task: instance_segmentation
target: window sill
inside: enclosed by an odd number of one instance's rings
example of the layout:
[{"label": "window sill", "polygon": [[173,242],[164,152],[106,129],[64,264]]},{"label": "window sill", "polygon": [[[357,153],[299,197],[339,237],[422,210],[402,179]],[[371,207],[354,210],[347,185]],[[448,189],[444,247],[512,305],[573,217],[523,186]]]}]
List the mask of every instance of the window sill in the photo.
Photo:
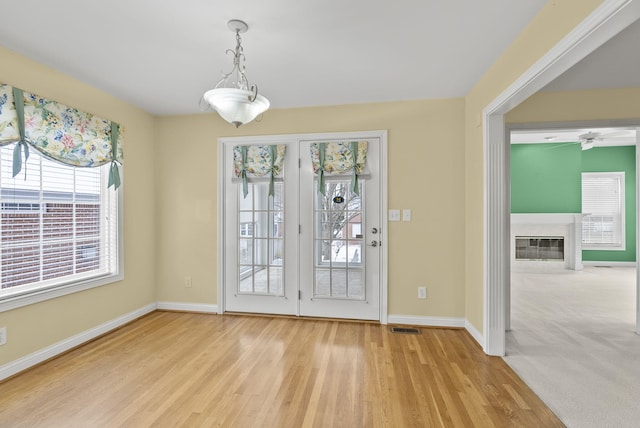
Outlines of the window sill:
[{"label": "window sill", "polygon": [[124,279],[124,274],[109,274],[65,284],[24,293],[24,294],[2,296],[0,293],[0,313],[33,304],[60,297],[115,282],[120,281]]},{"label": "window sill", "polygon": [[626,246],[600,246],[602,247],[596,246],[585,246],[584,243],[581,249],[584,251],[626,251]]}]

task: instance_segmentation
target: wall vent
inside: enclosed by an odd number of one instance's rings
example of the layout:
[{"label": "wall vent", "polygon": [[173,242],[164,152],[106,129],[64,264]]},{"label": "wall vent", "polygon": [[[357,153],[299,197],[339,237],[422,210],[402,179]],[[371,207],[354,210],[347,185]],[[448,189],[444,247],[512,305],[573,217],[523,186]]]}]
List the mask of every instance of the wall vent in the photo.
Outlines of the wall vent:
[{"label": "wall vent", "polygon": [[393,327],[392,327],[391,330],[392,333],[409,334],[420,334],[420,330],[416,328]]}]

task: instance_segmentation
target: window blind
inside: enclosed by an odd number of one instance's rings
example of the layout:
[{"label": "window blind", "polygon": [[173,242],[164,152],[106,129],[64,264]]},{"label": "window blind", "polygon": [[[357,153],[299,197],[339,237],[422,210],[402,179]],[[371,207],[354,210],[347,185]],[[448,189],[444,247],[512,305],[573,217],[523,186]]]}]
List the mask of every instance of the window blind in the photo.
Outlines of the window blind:
[{"label": "window blind", "polygon": [[0,189],[1,207],[0,230],[0,283],[2,289],[10,289],[17,294],[60,284],[108,274],[117,271],[117,193],[106,188],[110,165],[93,168],[78,168],[50,160],[36,152],[32,152],[24,166],[28,172],[12,177],[13,144],[0,147]]},{"label": "window blind", "polygon": [[583,215],[582,226],[582,243],[587,247],[624,247],[624,172],[609,172],[605,173],[582,173],[582,211]]}]

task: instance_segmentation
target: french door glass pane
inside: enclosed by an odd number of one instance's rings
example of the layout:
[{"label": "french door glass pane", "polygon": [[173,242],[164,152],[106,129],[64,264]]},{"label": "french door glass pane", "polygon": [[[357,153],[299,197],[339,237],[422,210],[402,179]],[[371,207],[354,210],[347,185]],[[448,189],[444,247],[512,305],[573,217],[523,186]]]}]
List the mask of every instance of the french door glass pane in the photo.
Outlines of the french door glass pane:
[{"label": "french door glass pane", "polygon": [[[327,179],[325,183],[325,194],[318,192],[314,200],[314,261],[314,297],[364,300],[364,266],[363,247],[364,213],[362,206],[362,198],[349,190],[350,179],[341,180]],[[360,183],[360,194],[362,194],[362,183]]]},{"label": "french door glass pane", "polygon": [[284,260],[284,234],[283,183],[275,183],[274,196],[268,196],[269,182],[249,183],[249,192],[246,199],[242,192],[242,186],[238,184],[239,198],[239,222],[238,226],[239,238],[239,270],[238,293],[282,296],[284,292],[283,268]]},{"label": "french door glass pane", "polygon": [[361,297],[364,293],[364,272],[361,270],[349,269],[348,278],[349,290],[348,288],[349,296],[347,297]]},{"label": "french door glass pane", "polygon": [[315,280],[314,297],[331,297],[331,270],[329,269],[315,268]]},{"label": "french door glass pane", "polygon": [[240,265],[243,266],[251,267],[253,263],[253,240],[249,239],[240,239],[239,245],[240,251]]}]

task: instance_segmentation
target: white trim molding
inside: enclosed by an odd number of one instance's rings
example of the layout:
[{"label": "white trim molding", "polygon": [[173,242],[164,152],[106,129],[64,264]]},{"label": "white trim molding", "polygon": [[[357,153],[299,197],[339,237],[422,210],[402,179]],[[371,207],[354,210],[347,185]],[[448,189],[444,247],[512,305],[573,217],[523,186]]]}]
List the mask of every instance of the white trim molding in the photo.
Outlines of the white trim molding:
[{"label": "white trim molding", "polygon": [[485,340],[483,336],[469,321],[465,319],[464,324],[465,329],[467,330],[477,343],[481,346],[483,346]]},{"label": "white trim molding", "polygon": [[199,304],[193,303],[171,302],[157,302],[157,310],[175,311],[184,312],[189,312],[217,314],[218,312],[218,306],[214,304]]},{"label": "white trim molding", "polygon": [[388,324],[412,325],[434,327],[444,327],[465,328],[465,318],[445,317],[431,317],[407,315],[388,315]]},{"label": "white trim molding", "polygon": [[75,335],[62,341],[49,346],[6,364],[0,367],[0,381],[15,375],[29,368],[46,361],[111,331],[156,310],[157,305],[154,303],[134,311]]},{"label": "white trim molding", "polygon": [[505,135],[504,114],[528,98],[628,26],[640,17],[640,0],[605,0],[600,6],[495,99],[483,110],[484,144],[484,237],[485,246],[483,256],[484,270],[483,281],[484,297],[483,302],[484,352],[490,355],[505,356],[505,331],[507,326],[509,274],[510,268],[508,235],[509,231],[509,177],[510,171],[508,163],[509,142]]},{"label": "white trim molding", "polygon": [[583,261],[583,266],[600,267],[623,267],[636,268],[636,262],[626,262],[606,261]]}]

